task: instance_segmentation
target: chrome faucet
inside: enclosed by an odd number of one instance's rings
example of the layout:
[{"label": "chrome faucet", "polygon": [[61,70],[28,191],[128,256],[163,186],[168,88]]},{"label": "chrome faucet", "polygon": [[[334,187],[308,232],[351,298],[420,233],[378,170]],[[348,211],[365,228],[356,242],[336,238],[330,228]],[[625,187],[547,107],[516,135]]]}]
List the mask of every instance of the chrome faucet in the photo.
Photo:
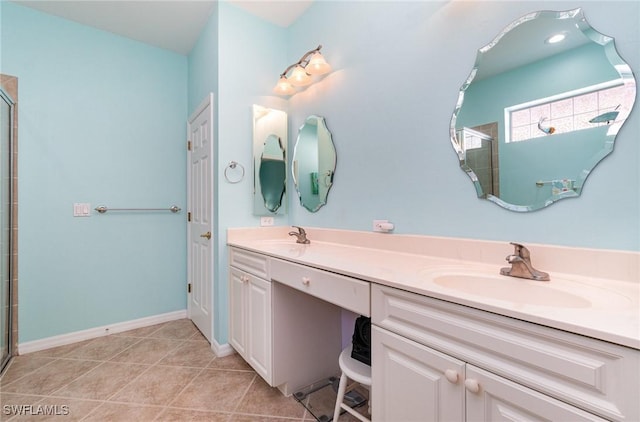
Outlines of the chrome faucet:
[{"label": "chrome faucet", "polygon": [[508,276],[530,279],[540,281],[549,281],[550,279],[549,274],[535,269],[531,263],[531,259],[529,250],[521,244],[510,242],[515,248],[514,254],[508,255],[506,258],[507,262],[513,266],[509,267],[501,268],[500,274]]},{"label": "chrome faucet", "polygon": [[296,243],[305,244],[309,244],[310,240],[306,238],[306,232],[302,227],[296,226],[291,226],[298,229],[298,232],[294,231],[287,233],[291,236],[296,236],[297,240],[296,239]]}]

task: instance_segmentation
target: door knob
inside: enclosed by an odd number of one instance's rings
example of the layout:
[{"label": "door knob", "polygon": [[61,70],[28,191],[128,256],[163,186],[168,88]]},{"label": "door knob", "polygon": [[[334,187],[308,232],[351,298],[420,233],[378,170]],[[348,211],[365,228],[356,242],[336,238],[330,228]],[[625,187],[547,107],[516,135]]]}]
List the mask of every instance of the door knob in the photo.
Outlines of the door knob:
[{"label": "door knob", "polygon": [[207,238],[209,241],[211,238],[211,232],[209,231],[205,233],[200,235],[200,237],[205,238]]},{"label": "door knob", "polygon": [[470,378],[469,378],[465,380],[464,384],[467,390],[472,393],[478,393],[480,390],[480,385],[478,381],[474,379]]},{"label": "door knob", "polygon": [[456,370],[451,369],[447,369],[445,372],[445,376],[449,382],[454,383],[454,384],[458,382],[458,374]]}]

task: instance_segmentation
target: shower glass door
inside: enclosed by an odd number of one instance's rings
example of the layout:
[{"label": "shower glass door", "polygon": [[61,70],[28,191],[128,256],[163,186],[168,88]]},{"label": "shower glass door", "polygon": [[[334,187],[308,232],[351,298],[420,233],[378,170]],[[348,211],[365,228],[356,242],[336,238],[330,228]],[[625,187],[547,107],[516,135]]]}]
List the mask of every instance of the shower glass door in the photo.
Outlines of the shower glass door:
[{"label": "shower glass door", "polygon": [[11,239],[11,166],[13,115],[13,102],[7,94],[0,89],[0,372],[5,367],[11,356],[11,277],[11,257],[12,251],[10,243]]}]

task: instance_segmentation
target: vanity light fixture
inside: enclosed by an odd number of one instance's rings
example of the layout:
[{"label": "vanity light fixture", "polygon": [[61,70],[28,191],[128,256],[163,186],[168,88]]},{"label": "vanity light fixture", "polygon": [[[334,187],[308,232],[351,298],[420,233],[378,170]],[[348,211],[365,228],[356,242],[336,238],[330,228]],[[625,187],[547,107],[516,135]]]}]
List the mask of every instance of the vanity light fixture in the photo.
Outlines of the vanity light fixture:
[{"label": "vanity light fixture", "polygon": [[319,45],[316,49],[309,51],[303,55],[299,61],[287,67],[281,75],[278,82],[273,90],[274,94],[289,96],[297,92],[294,87],[301,87],[309,85],[313,82],[312,76],[325,74],[331,71],[331,67],[326,61],[320,52],[322,45]]}]

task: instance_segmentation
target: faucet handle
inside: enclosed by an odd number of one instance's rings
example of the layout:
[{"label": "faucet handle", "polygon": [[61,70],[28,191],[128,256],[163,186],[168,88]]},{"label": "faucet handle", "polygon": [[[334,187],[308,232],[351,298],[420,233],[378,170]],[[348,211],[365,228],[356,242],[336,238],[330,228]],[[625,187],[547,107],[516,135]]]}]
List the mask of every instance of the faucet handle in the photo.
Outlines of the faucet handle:
[{"label": "faucet handle", "polygon": [[293,227],[297,229],[298,229],[299,233],[299,234],[304,235],[306,235],[306,232],[302,227],[298,226],[291,226]]},{"label": "faucet handle", "polygon": [[528,258],[530,257],[530,253],[528,249],[523,245],[519,243],[514,242],[510,242],[510,244],[514,246],[514,254],[520,257],[524,258]]}]

